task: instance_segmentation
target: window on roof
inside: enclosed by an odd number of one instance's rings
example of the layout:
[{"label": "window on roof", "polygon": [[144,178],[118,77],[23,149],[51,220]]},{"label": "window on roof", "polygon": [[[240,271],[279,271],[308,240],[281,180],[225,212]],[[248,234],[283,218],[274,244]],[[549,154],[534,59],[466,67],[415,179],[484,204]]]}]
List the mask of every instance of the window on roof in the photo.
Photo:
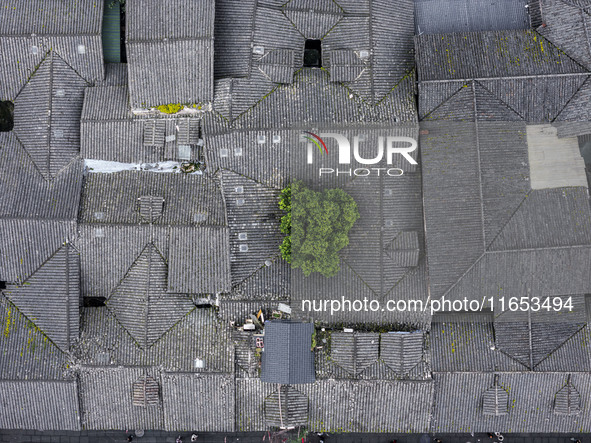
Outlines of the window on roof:
[{"label": "window on roof", "polygon": [[84,307],[101,307],[105,306],[106,298],[104,297],[84,297],[83,302],[84,300]]},{"label": "window on roof", "polygon": [[321,59],[321,40],[308,39],[305,43],[304,58],[304,67],[314,67],[319,68],[322,66]]},{"label": "window on roof", "polygon": [[8,132],[12,130],[14,125],[14,104],[10,101],[0,101],[0,132]]}]

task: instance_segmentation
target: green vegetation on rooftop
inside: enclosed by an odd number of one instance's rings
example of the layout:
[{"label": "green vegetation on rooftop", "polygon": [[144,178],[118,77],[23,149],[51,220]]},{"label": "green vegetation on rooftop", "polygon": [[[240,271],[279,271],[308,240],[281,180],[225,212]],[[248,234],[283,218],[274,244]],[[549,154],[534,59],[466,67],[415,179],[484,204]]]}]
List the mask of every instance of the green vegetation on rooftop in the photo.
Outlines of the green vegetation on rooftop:
[{"label": "green vegetation on rooftop", "polygon": [[360,217],[355,200],[341,189],[327,189],[320,192],[309,189],[302,182],[297,181],[285,188],[281,193],[279,207],[287,213],[281,218],[281,230],[286,236],[280,246],[281,256],[295,268],[300,268],[306,277],[315,271],[326,277],[336,276],[340,269],[340,260],[338,252],[349,244],[348,234],[355,222]]}]

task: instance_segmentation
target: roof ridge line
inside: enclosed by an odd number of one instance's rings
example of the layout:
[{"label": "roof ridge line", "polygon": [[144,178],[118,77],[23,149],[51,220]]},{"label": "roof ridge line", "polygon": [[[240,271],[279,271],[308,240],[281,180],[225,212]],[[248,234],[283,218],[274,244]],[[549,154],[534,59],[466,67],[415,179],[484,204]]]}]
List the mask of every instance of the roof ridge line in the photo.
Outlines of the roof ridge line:
[{"label": "roof ridge line", "polygon": [[[18,135],[15,130],[11,131],[16,140],[20,146],[20,147],[24,152],[25,156],[29,159],[34,168],[39,175],[41,179],[45,184],[49,184],[52,180],[51,179],[47,179],[43,174],[32,157],[28,150],[18,136]],[[25,85],[29,83],[27,81],[27,83]]]},{"label": "roof ridge line", "polygon": [[[540,74],[518,75],[502,77],[478,77],[439,79],[421,80],[417,83],[467,83],[473,81],[508,80],[523,80],[539,78],[567,77],[572,76],[587,76],[591,74],[591,72],[579,64],[586,71],[582,72],[556,73],[544,74]],[[568,55],[561,50],[560,51],[568,57]],[[578,64],[575,60],[571,59],[574,62]]]},{"label": "roof ridge line", "polygon": [[[521,120],[525,122],[525,119],[517,110],[513,109],[513,107],[503,100],[499,98],[491,91],[478,80],[473,78],[473,82],[476,83],[482,88],[493,98],[505,106],[511,111],[515,113]],[[477,115],[474,117],[477,118]]]},{"label": "roof ridge line", "polygon": [[22,280],[21,285],[17,284],[17,286],[21,286],[25,283],[37,272],[44,266],[63,248],[69,244],[67,241],[64,241],[49,257],[45,260],[24,280]]},{"label": "roof ridge line", "polygon": [[468,83],[476,81],[474,80],[476,79],[471,79],[461,83],[463,83],[462,87],[461,85],[457,91],[456,91],[446,99],[434,108],[428,113],[420,119],[421,123],[423,121],[441,107],[462,91],[463,91],[465,87],[467,87]]},{"label": "roof ridge line", "polygon": [[536,364],[535,363],[532,369],[533,370],[549,358],[560,349],[565,346],[567,342],[571,340],[582,331],[587,328],[587,324],[586,323],[565,340],[557,347],[545,357]]},{"label": "roof ridge line", "polygon": [[451,290],[456,286],[457,286],[460,281],[463,280],[466,275],[473,269],[476,264],[480,262],[485,255],[486,255],[487,251],[486,250],[481,253],[481,254],[474,262],[473,264],[468,267],[464,273],[460,276],[456,282],[449,286],[444,292],[440,298],[440,299],[443,298],[448,295]]},{"label": "roof ridge line", "polygon": [[354,276],[362,282],[364,286],[366,286],[368,290],[372,293],[376,295],[377,295],[381,300],[382,296],[381,294],[377,294],[365,280],[359,275],[347,261],[345,258],[341,258],[342,261],[349,269],[354,275]]},{"label": "roof ridge line", "polygon": [[530,252],[546,250],[574,249],[591,248],[591,243],[589,244],[565,245],[560,246],[538,247],[531,248],[513,249],[495,250],[491,250],[485,251],[485,254],[489,255],[501,253],[512,252],[510,253],[519,252]]},{"label": "roof ridge line", "polygon": [[[394,93],[398,86],[410,77],[411,75],[416,73],[416,69],[414,66],[408,70],[385,95],[374,103],[374,107],[381,105],[381,103],[387,99],[387,97]],[[415,90],[413,95],[418,95],[418,91]],[[412,83],[416,83],[416,80]],[[418,114],[418,108],[416,113]]]},{"label": "roof ridge line", "polygon": [[[2,297],[11,305],[17,310],[19,314],[32,324],[33,324],[38,331],[44,336],[45,336],[50,343],[63,354],[70,356],[72,355],[69,350],[65,351],[61,349],[44,330],[39,327],[36,322],[31,319],[11,300],[7,297],[5,293],[6,289],[1,291],[0,292],[0,297]],[[2,381],[6,381],[4,378]]]},{"label": "roof ridge line", "polygon": [[[72,67],[70,63],[67,62],[65,58],[61,55],[53,48],[49,50],[52,54],[55,53],[55,55],[69,67],[80,79],[86,83],[85,88],[91,86],[91,83],[82,76],[76,69]],[[51,68],[53,72],[53,65]]]},{"label": "roof ridge line", "polygon": [[[556,115],[551,121],[551,123],[552,123],[556,122],[558,118],[567,107],[570,103],[581,90],[586,83],[590,81],[589,80],[591,77],[591,73],[581,84],[574,93],[567,101],[563,107]],[[559,122],[564,121],[568,121],[566,120],[559,120]]]},{"label": "roof ridge line", "polygon": [[527,199],[529,199],[530,195],[533,191],[532,187],[526,192],[525,196],[517,206],[505,223],[503,225],[499,231],[490,242],[487,246],[485,244],[485,250],[487,253],[492,245],[501,234],[514,217],[515,215],[520,209]]}]

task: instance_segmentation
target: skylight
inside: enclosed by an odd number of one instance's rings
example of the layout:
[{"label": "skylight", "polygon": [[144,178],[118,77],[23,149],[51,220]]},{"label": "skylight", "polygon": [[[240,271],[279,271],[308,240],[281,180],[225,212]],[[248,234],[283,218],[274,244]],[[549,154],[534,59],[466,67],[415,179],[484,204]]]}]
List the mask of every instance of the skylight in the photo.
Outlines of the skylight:
[{"label": "skylight", "polygon": [[318,68],[322,67],[321,58],[321,40],[308,39],[305,43],[304,58],[304,67],[313,67]]}]

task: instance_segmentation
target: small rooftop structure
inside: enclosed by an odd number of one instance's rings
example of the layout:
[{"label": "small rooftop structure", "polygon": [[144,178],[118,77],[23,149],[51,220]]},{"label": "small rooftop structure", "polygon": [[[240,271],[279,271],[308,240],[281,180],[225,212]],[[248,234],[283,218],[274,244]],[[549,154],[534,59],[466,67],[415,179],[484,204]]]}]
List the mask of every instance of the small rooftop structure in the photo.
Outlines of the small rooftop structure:
[{"label": "small rooftop structure", "polygon": [[265,347],[262,356],[262,363],[261,380],[268,383],[293,384],[313,383],[315,380],[314,355],[311,348],[312,344],[312,335],[314,331],[313,323],[305,323],[280,320],[265,322]]}]

